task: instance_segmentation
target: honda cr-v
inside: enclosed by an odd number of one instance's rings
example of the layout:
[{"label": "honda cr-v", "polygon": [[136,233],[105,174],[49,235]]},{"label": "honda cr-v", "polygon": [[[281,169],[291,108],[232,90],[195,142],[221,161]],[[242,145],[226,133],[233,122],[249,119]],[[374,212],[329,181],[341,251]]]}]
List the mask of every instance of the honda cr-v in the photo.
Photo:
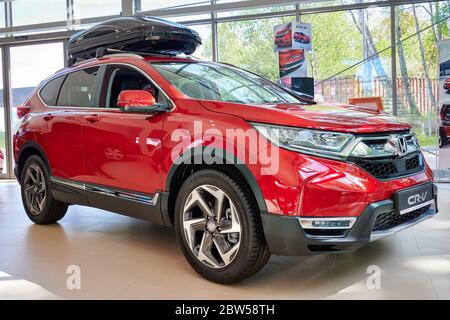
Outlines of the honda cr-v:
[{"label": "honda cr-v", "polygon": [[54,223],[63,218],[70,204],[90,206],[174,227],[184,255],[195,270],[208,279],[223,283],[238,281],[255,273],[263,267],[271,255],[302,255],[343,252],[387,236],[431,217],[436,213],[436,190],[431,169],[426,163],[410,126],[384,113],[371,113],[352,106],[318,105],[251,73],[232,66],[187,58],[116,53],[80,62],[60,71],[41,83],[17,110],[20,119],[14,135],[15,173],[20,183],[24,208],[30,219],[37,224]]}]

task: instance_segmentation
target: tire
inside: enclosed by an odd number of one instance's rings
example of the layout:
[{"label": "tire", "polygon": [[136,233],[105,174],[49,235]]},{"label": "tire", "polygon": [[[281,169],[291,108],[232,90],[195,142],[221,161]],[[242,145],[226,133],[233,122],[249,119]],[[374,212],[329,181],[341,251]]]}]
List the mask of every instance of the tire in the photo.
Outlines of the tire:
[{"label": "tire", "polygon": [[[178,242],[187,260],[195,271],[210,281],[224,284],[237,282],[258,272],[267,262],[270,257],[270,253],[266,245],[259,213],[255,202],[244,184],[230,174],[215,170],[207,169],[196,172],[185,180],[177,196],[175,207],[175,226]],[[223,198],[222,211],[218,209],[219,198]],[[221,220],[213,220],[219,216],[221,216]],[[208,209],[201,205],[201,201]]]},{"label": "tire", "polygon": [[27,159],[24,165],[20,179],[22,200],[24,208],[30,220],[37,224],[50,224],[55,223],[64,217],[68,209],[68,205],[58,201],[53,198],[50,188],[49,177],[49,171],[46,165],[40,157],[33,155]]}]

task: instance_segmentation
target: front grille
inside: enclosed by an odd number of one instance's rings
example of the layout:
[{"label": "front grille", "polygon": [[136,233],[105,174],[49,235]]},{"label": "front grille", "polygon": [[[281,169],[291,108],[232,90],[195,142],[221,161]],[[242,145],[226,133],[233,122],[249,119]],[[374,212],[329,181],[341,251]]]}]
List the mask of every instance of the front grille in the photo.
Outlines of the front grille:
[{"label": "front grille", "polygon": [[416,155],[413,157],[405,160],[405,167],[406,171],[409,171],[414,170],[418,168],[420,168],[421,164],[420,162],[419,155]]},{"label": "front grille", "polygon": [[385,231],[408,222],[420,216],[428,210],[430,206],[425,207],[421,208],[402,215],[401,215],[396,211],[392,211],[380,214],[377,217],[373,227],[373,231]]},{"label": "front grille", "polygon": [[424,162],[422,154],[419,152],[402,157],[398,158],[382,159],[353,159],[353,162],[372,175],[377,178],[382,180],[402,177],[422,171],[424,168]]}]

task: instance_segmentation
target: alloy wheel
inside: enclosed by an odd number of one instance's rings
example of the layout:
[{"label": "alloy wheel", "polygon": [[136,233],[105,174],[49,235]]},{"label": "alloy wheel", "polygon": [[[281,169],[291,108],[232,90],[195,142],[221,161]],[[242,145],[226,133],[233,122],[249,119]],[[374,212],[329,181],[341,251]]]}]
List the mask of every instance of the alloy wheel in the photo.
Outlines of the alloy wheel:
[{"label": "alloy wheel", "polygon": [[44,175],[40,167],[36,164],[31,164],[28,168],[25,174],[24,183],[24,189],[25,197],[28,208],[33,215],[39,215],[42,211],[44,207],[47,193],[45,180]]},{"label": "alloy wheel", "polygon": [[234,259],[238,253],[241,241],[241,227],[237,210],[234,204],[224,191],[215,186],[209,185],[201,185],[193,190],[186,199],[183,210],[183,228],[186,242],[196,258],[204,264],[212,268],[223,268],[229,265]]}]

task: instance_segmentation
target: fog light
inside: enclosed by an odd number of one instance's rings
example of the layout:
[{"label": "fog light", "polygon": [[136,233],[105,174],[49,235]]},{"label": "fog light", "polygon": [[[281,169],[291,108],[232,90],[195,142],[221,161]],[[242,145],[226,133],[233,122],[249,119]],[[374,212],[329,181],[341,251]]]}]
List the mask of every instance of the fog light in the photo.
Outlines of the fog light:
[{"label": "fog light", "polygon": [[353,226],[356,221],[357,217],[350,217],[346,218],[299,218],[299,222],[303,229],[349,229]]}]

